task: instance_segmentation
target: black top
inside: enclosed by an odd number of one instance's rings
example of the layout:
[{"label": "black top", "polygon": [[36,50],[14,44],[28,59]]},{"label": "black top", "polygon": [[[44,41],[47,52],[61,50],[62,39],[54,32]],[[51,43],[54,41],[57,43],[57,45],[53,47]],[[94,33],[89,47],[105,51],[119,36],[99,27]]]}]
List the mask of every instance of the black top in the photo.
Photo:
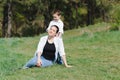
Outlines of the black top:
[{"label": "black top", "polygon": [[54,43],[51,43],[51,44],[47,41],[44,47],[42,55],[45,59],[54,61],[55,57],[55,51],[56,51]]}]

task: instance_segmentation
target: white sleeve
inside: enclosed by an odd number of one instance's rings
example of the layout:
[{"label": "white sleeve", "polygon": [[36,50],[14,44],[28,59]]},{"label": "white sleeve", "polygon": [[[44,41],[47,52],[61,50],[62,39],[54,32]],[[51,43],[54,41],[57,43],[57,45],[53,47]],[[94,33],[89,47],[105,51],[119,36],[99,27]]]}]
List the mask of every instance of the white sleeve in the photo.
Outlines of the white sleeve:
[{"label": "white sleeve", "polygon": [[63,41],[60,37],[58,40],[58,42],[59,50],[58,50],[60,54],[60,56],[66,55],[65,54]]},{"label": "white sleeve", "polygon": [[52,25],[51,26],[52,23],[50,21],[48,28],[47,27],[46,31],[50,30],[50,28]]},{"label": "white sleeve", "polygon": [[63,29],[64,25],[63,22],[62,22],[59,28],[59,33],[60,31],[63,35],[64,31]]},{"label": "white sleeve", "polygon": [[43,51],[44,45],[44,41],[43,37],[42,37],[39,42],[38,45],[36,53],[37,51],[37,53],[40,52],[42,53]]}]

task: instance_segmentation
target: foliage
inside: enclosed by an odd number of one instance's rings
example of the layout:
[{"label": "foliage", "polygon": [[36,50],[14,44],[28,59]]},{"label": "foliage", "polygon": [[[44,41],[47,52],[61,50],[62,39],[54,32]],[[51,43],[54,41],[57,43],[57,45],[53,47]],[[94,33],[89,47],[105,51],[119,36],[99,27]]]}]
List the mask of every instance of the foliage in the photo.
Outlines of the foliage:
[{"label": "foliage", "polygon": [[115,3],[117,5],[112,5],[112,11],[111,9],[110,14],[111,22],[115,22],[119,24],[120,22],[120,15],[119,17],[120,12],[120,8],[119,4]]},{"label": "foliage", "polygon": [[110,31],[118,31],[119,29],[119,27],[120,25],[116,23],[112,23],[110,29]]},{"label": "foliage", "polygon": [[119,17],[120,11],[120,5],[119,4],[120,2],[116,2],[112,3],[111,7],[112,6],[110,11],[109,12],[109,21],[111,24],[111,28],[110,29],[111,31],[118,30],[119,30],[120,26],[120,15]]},{"label": "foliage", "polygon": [[[3,11],[7,12],[7,8],[4,8],[4,6],[7,6],[7,1],[11,1],[12,7],[12,28],[11,32],[13,37],[16,36],[32,36],[37,35],[45,31],[50,21],[51,19],[52,21],[52,12],[56,9],[60,9],[62,12],[62,19],[65,25],[64,29],[66,30],[81,27],[85,27],[83,26],[94,24],[98,22],[104,22],[102,21],[109,22],[115,22],[120,23],[119,15],[120,11],[119,7],[119,0],[1,0],[0,3],[0,27],[2,31],[7,31],[7,26],[3,25],[3,21],[6,21],[5,24],[8,25],[8,24],[7,20],[4,20],[3,16],[7,17],[4,19],[7,19],[8,14],[3,13]],[[26,30],[29,29],[34,33],[26,32],[30,30]],[[4,33],[0,31],[2,34]],[[1,37],[2,35],[0,34],[0,35]],[[5,37],[4,35],[3,37]]]}]

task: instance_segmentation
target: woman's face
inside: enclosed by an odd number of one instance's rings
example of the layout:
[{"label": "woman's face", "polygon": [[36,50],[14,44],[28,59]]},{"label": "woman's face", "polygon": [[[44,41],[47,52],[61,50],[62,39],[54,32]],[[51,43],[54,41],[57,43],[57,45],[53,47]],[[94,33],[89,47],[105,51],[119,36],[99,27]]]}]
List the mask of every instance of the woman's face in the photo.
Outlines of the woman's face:
[{"label": "woman's face", "polygon": [[53,26],[48,30],[48,35],[53,37],[56,36],[57,32],[56,34],[57,31],[57,28]]}]

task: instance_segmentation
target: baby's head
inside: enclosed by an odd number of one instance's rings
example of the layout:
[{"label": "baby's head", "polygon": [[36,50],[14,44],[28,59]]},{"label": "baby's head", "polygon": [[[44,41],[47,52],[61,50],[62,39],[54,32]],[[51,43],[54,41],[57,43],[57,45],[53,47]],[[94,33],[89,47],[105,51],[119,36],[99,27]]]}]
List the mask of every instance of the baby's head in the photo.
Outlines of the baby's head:
[{"label": "baby's head", "polygon": [[53,19],[55,20],[59,20],[61,17],[61,11],[59,10],[55,10],[53,13]]}]

